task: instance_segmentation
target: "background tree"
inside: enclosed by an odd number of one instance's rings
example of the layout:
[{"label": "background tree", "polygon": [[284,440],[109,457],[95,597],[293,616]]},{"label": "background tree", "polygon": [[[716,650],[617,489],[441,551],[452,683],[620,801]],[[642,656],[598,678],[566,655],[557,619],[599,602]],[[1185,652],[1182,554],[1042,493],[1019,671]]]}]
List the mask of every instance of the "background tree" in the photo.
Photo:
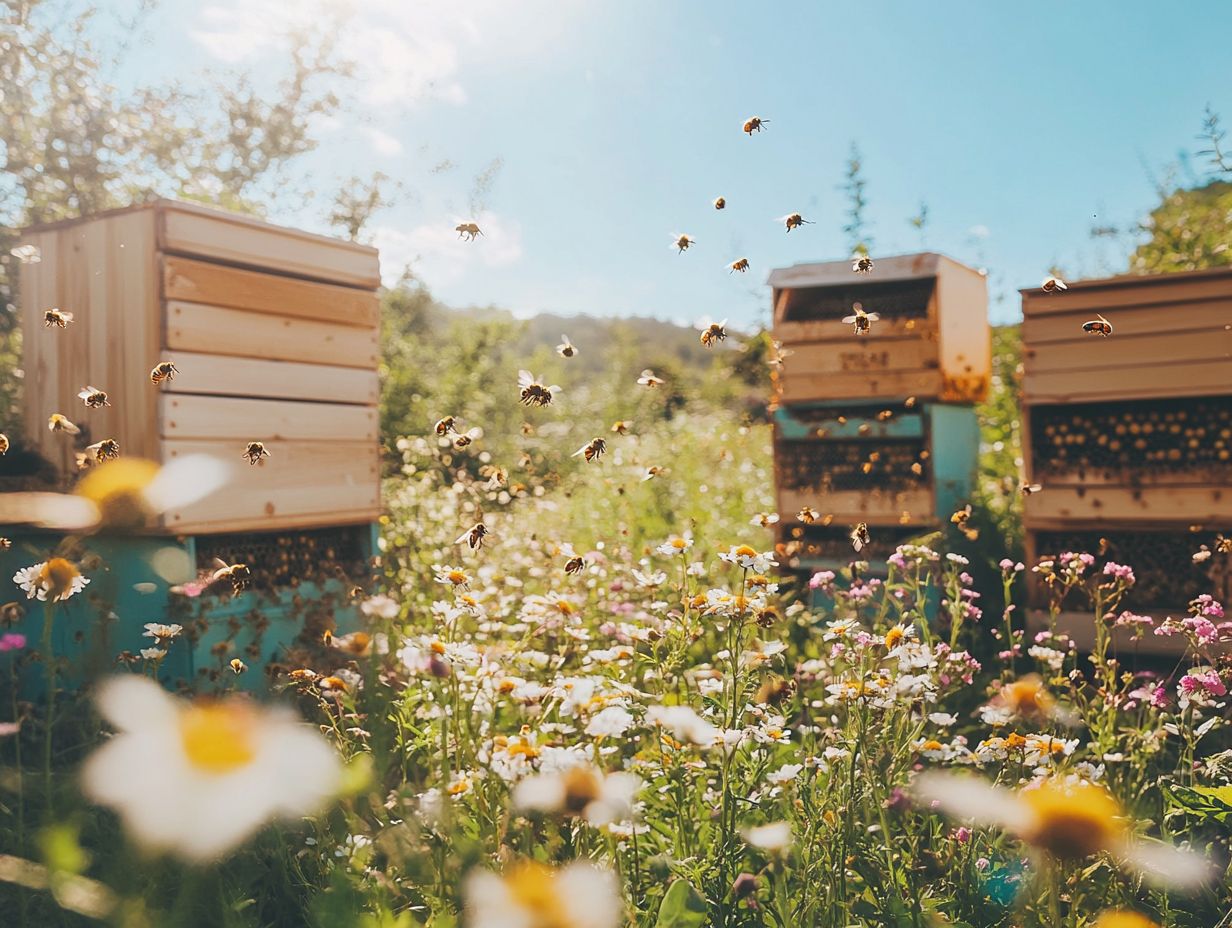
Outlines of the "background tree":
[{"label": "background tree", "polygon": [[866,181],[863,174],[862,156],[858,145],[853,141],[845,169],[844,182],[841,187],[848,200],[847,221],[841,229],[847,237],[849,254],[869,254],[873,244],[872,237],[867,228],[865,214],[867,203],[865,196]]}]

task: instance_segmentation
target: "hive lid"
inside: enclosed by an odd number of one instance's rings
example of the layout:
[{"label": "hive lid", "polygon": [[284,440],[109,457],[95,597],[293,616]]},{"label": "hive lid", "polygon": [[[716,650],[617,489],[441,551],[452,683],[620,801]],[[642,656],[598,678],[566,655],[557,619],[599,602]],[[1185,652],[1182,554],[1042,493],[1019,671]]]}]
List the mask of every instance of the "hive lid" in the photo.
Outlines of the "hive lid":
[{"label": "hive lid", "polygon": [[974,274],[980,274],[976,270],[938,253],[925,252],[913,254],[883,257],[874,255],[875,269],[870,277],[856,276],[852,270],[852,259],[813,263],[804,263],[772,270],[767,281],[775,289],[817,287],[841,285],[846,286],[865,281],[875,282],[930,279],[939,276],[943,264]]}]

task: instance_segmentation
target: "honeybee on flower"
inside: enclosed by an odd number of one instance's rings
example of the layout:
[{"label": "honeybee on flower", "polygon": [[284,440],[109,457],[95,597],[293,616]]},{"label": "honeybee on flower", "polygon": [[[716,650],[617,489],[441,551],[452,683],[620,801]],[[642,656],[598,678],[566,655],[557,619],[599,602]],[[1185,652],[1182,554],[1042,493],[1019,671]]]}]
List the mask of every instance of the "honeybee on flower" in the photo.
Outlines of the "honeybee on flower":
[{"label": "honeybee on flower", "polygon": [[571,456],[583,456],[585,461],[589,463],[601,456],[606,452],[606,441],[600,437],[595,437],[572,454]]},{"label": "honeybee on flower", "polygon": [[561,335],[561,343],[556,346],[556,353],[563,358],[572,358],[578,353],[576,347],[572,344],[567,335]]},{"label": "honeybee on flower", "polygon": [[53,432],[63,432],[69,434],[76,434],[80,433],[80,428],[65,416],[59,413],[54,413],[49,416],[48,423],[49,430]]},{"label": "honeybee on flower", "polygon": [[45,311],[43,316],[45,328],[50,328],[57,327],[64,330],[69,324],[73,322],[74,314],[70,312],[65,312],[57,308],[52,308]]},{"label": "honeybee on flower", "polygon": [[1199,855],[1162,842],[1149,841],[1136,836],[1128,826],[1123,808],[1104,787],[1087,780],[1050,776],[1016,792],[969,776],[931,771],[917,777],[912,790],[919,803],[930,804],[955,817],[1005,829],[1037,851],[1057,860],[1079,861],[1105,852],[1148,879],[1178,887],[1194,887],[1206,881],[1213,871],[1209,862]]},{"label": "honeybee on flower", "polygon": [[174,363],[169,361],[162,361],[157,364],[151,369],[150,376],[150,382],[156,386],[174,379],[175,375],[180,372]]},{"label": "honeybee on flower", "polygon": [[696,240],[687,234],[679,233],[674,233],[672,239],[672,246],[678,250],[678,254],[683,253],[696,243]]},{"label": "honeybee on flower", "polygon": [[248,699],[233,697],[222,701],[191,702],[171,696],[156,683],[141,676],[123,676],[104,681],[96,696],[101,716],[119,732],[88,757],[82,772],[82,790],[91,801],[115,809],[131,838],[149,850],[167,852],[193,862],[210,862],[238,846],[263,825],[275,819],[296,820],[319,809],[340,787],[342,766],[337,754],[314,727],[305,725],[288,712],[261,708]]},{"label": "honeybee on flower", "polygon": [[87,408],[99,408],[111,406],[106,392],[96,387],[88,385],[78,392],[77,396],[82,400]]},{"label": "honeybee on flower", "polygon": [[637,381],[638,384],[652,388],[658,387],[666,382],[664,379],[660,378],[654,374],[653,370],[649,369],[644,369]]},{"label": "honeybee on flower", "polygon": [[561,388],[557,385],[545,386],[537,380],[529,371],[519,370],[518,385],[520,393],[520,401],[523,405],[543,407],[550,405]]},{"label": "honeybee on flower", "polygon": [[861,303],[857,302],[852,307],[853,313],[842,318],[842,323],[853,325],[853,330],[856,335],[868,335],[871,331],[871,323],[880,320],[879,314],[865,312]]}]

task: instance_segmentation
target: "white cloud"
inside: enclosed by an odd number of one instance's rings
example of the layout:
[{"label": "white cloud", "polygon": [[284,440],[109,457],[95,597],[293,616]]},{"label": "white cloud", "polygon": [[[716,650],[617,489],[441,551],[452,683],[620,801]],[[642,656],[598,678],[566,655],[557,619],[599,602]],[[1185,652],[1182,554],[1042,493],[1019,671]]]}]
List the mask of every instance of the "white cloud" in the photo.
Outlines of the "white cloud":
[{"label": "white cloud", "polygon": [[[460,49],[479,41],[478,10],[461,17],[453,0],[365,0],[347,3],[336,0],[220,0],[203,8],[189,34],[215,58],[229,64],[241,64],[284,47],[288,31],[320,25],[336,34],[338,54],[355,65],[355,88],[360,100],[375,107],[413,103],[429,97],[460,104],[467,99],[460,81]],[[499,0],[479,0],[478,7],[495,6]]]},{"label": "white cloud", "polygon": [[406,230],[390,226],[375,227],[372,231],[373,244],[380,250],[382,270],[386,283],[394,283],[409,262],[417,276],[433,286],[448,286],[477,268],[507,267],[517,263],[523,255],[521,226],[517,222],[502,218],[493,213],[485,212],[474,218],[484,234],[475,241],[464,241],[453,228],[464,219],[443,217],[437,222]]},{"label": "white cloud", "polygon": [[389,156],[400,154],[403,150],[403,145],[396,137],[380,129],[370,127],[366,127],[362,130],[368,138],[374,151],[380,155]]}]

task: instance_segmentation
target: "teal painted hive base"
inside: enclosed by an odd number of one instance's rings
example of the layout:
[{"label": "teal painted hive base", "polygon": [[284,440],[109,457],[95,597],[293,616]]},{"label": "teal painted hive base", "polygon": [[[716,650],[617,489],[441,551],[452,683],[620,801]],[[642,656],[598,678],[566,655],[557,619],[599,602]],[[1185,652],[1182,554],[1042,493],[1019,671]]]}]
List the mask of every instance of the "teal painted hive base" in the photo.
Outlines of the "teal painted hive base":
[{"label": "teal painted hive base", "polygon": [[[91,581],[82,592],[53,607],[51,639],[54,654],[68,664],[59,677],[64,686],[78,686],[123,668],[116,656],[156,645],[144,632],[146,623],[181,624],[186,632],[167,646],[167,655],[159,663],[159,675],[170,685],[188,684],[207,689],[225,672],[228,687],[259,691],[267,688],[266,665],[282,661],[297,638],[307,635],[316,640],[325,628],[345,631],[358,626],[359,610],[349,593],[352,583],[369,588],[369,574],[328,577],[242,593],[191,597],[171,589],[197,577],[199,548],[212,548],[213,538],[98,537],[83,543],[82,572]],[[17,570],[47,560],[64,538],[44,532],[10,536],[14,546],[0,553],[0,603],[17,602],[26,613],[9,631],[26,636],[26,649],[0,655],[0,677],[9,677],[11,662],[42,648],[46,604],[27,597],[12,579]],[[46,685],[41,663],[26,660],[19,675],[22,698],[41,698]],[[351,528],[366,566],[376,550],[376,525]],[[228,664],[237,656],[250,669],[235,678]],[[262,572],[254,570],[254,588],[262,585]]]}]

